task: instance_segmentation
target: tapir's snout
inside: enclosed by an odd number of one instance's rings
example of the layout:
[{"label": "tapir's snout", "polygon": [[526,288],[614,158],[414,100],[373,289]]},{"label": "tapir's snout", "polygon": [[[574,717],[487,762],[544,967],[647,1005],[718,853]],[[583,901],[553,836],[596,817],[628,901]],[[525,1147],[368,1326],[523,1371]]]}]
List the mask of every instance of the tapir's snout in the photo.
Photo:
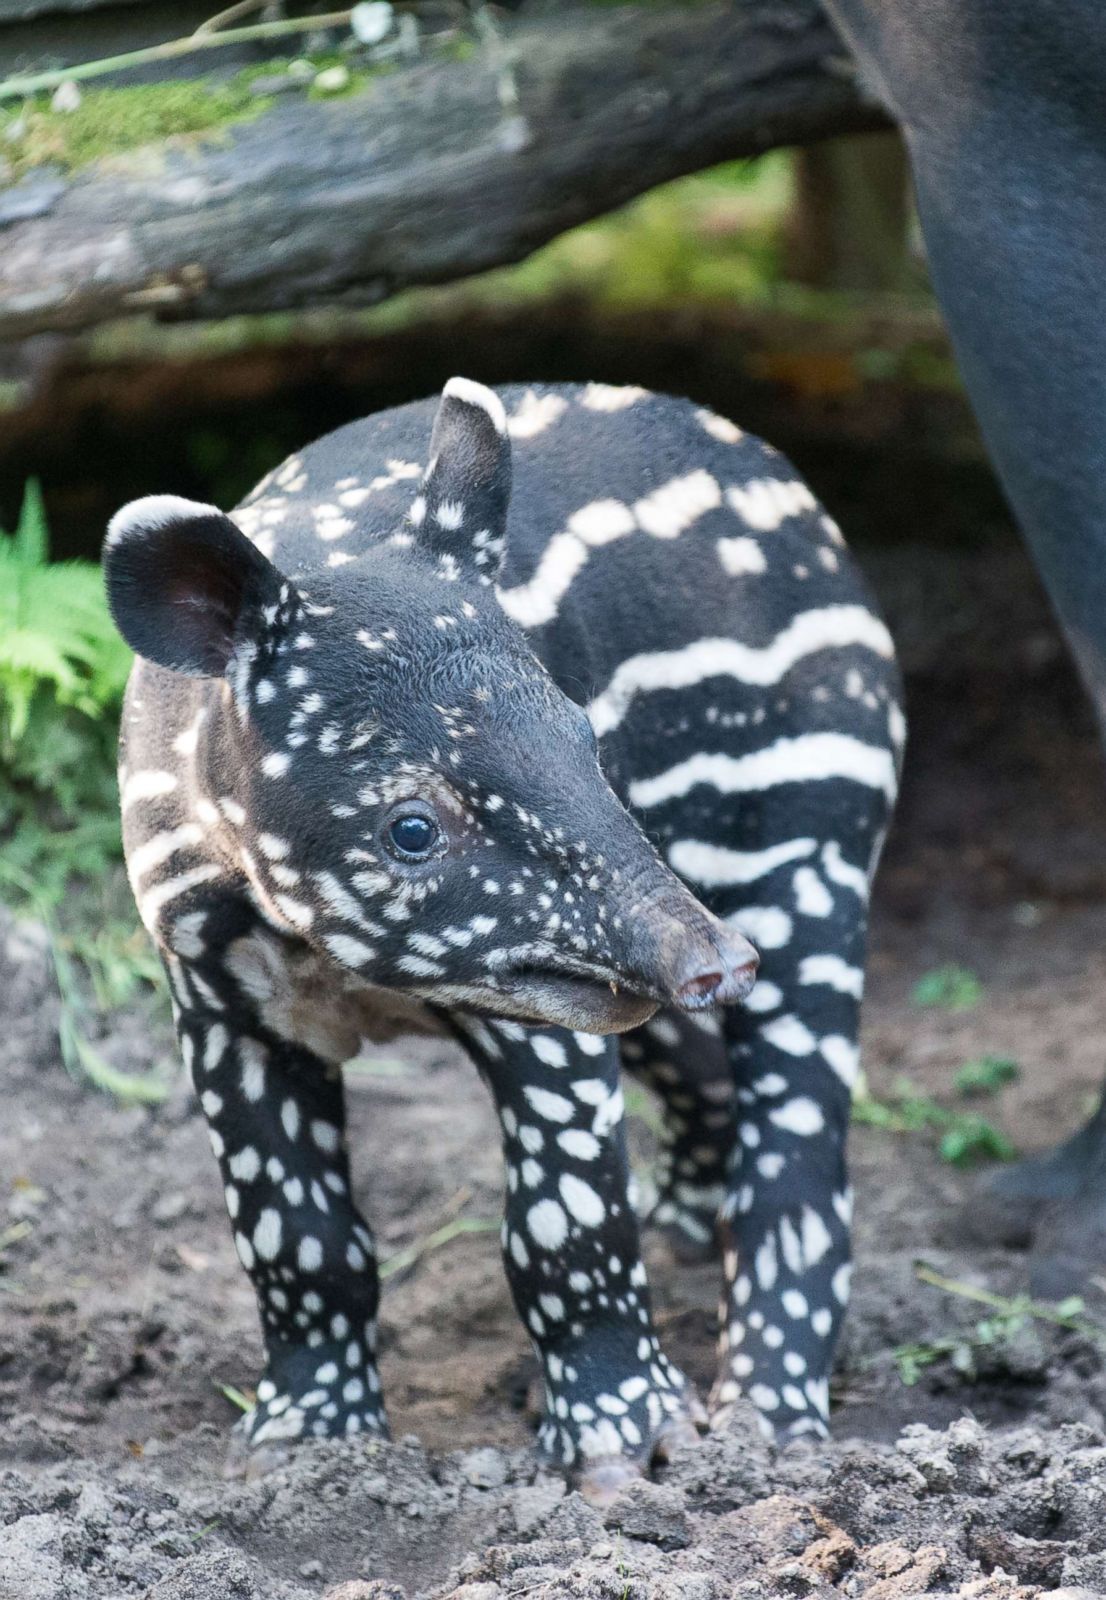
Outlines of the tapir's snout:
[{"label": "tapir's snout", "polygon": [[758,952],[743,934],[705,908],[684,884],[660,867],[664,877],[636,898],[624,923],[631,931],[630,966],[664,1005],[688,1012],[744,1001],[754,985],[759,964]]},{"label": "tapir's snout", "polygon": [[693,924],[677,918],[658,940],[659,963],[668,1004],[687,1012],[743,1001],[754,985],[759,963],[758,954],[748,940],[735,929],[701,909]]},{"label": "tapir's snout", "polygon": [[690,1011],[743,1001],[754,986],[760,958],[753,946],[738,932],[719,921],[708,949],[692,948],[677,969],[674,985],[673,1003],[682,1009]]}]

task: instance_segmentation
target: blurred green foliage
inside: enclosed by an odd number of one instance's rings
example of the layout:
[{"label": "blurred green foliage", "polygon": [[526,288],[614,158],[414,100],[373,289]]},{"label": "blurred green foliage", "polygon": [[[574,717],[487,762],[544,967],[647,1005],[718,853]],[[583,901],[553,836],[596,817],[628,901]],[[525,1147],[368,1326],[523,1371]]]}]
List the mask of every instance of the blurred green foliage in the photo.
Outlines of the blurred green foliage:
[{"label": "blurred green foliage", "polygon": [[894,1133],[936,1132],[940,1135],[938,1147],[941,1158],[952,1165],[965,1166],[980,1160],[1010,1161],[1016,1154],[1015,1146],[1002,1131],[977,1113],[944,1106],[904,1078],[900,1078],[887,1098],[876,1098],[862,1081],[854,1094],[852,1116],[855,1123]]},{"label": "blurred green foliage", "polygon": [[157,959],[134,915],[119,862],[122,853],[115,766],[118,717],[132,657],[109,616],[99,565],[87,561],[50,563],[48,529],[39,485],[27,483],[16,531],[0,540],[0,896],[34,916],[45,929],[61,1005],[58,1028],[60,1053],[68,1070],[125,1102],[151,1103],[165,1098],[170,1079],[159,1067],[138,1075],[118,1071],[93,1042],[96,1014],[129,1003],[141,988],[154,1006],[164,1006],[164,989]]},{"label": "blurred green foliage", "polygon": [[983,987],[978,978],[966,968],[951,963],[926,974],[917,982],[912,993],[912,1001],[916,1006],[937,1008],[953,1011],[964,1011],[974,1008],[983,996]]},{"label": "blurred green foliage", "polygon": [[71,876],[96,877],[121,855],[114,761],[118,713],[132,657],[110,621],[99,566],[88,561],[50,563],[48,530],[39,487],[33,480],[27,485],[17,526],[11,536],[0,531],[0,837],[5,865],[34,883],[39,894],[54,902],[62,897]]}]

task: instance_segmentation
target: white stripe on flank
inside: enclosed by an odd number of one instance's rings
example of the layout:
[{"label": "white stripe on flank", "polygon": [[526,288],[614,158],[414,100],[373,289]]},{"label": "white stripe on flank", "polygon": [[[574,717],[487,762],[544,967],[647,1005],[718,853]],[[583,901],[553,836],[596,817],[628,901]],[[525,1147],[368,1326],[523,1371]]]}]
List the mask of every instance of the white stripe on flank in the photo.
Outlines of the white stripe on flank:
[{"label": "white stripe on flank", "polygon": [[170,772],[146,770],[134,773],[128,778],[122,790],[120,803],[122,811],[126,811],[132,804],[164,795],[176,789],[178,785],[178,778]]},{"label": "white stripe on flank", "polygon": [[772,531],[780,527],[784,521],[803,512],[817,510],[817,504],[809,488],[800,480],[751,479],[744,484],[726,487],[726,499],[733,511],[750,527],[758,531]]},{"label": "white stripe on flank", "polygon": [[564,397],[554,394],[539,395],[531,388],[524,395],[514,413],[508,418],[507,429],[512,439],[530,439],[541,433],[554,424],[568,407],[568,402]]},{"label": "white stripe on flank", "polygon": [[721,490],[707,472],[698,471],[660,485],[650,496],[638,501],[632,509],[617,498],[598,500],[580,508],[567,519],[565,528],[555,534],[545,548],[532,578],[514,588],[496,591],[500,606],[522,627],[539,627],[553,620],[570,585],[591,557],[589,551],[640,530],[659,538],[673,539],[686,530],[706,511],[721,504]]},{"label": "white stripe on flank", "polygon": [[220,875],[220,868],[213,864],[206,864],[189,870],[156,886],[141,897],[140,911],[144,925],[150,930],[152,921],[156,914],[166,903],[200,884]]},{"label": "white stripe on flank", "polygon": [[697,884],[708,887],[751,883],[767,875],[781,865],[812,854],[817,847],[816,840],[800,838],[784,842],[756,852],[742,852],[692,840],[680,840],[673,843],[668,852],[669,862],[677,873]]},{"label": "white stripe on flank", "polygon": [[642,530],[658,538],[671,539],[677,537],[709,510],[718,508],[722,502],[721,490],[716,480],[706,470],[698,469],[682,477],[674,478],[661,485],[648,496],[637,501],[633,509]]},{"label": "white stripe on flank", "polygon": [[514,588],[497,592],[499,603],[507,614],[523,628],[541,626],[555,619],[561,601],[577,575],[587,563],[589,556],[588,546],[572,532],[562,531],[553,536],[543,552],[537,570],[529,581]]},{"label": "white stripe on flank", "polygon": [[725,917],[726,922],[740,931],[760,950],[782,948],[789,942],[793,931],[792,918],[779,907],[750,906],[741,908]]},{"label": "white stripe on flank", "polygon": [[798,980],[801,985],[825,985],[841,993],[860,998],[863,990],[864,975],[862,969],[850,965],[837,955],[829,954],[819,954],[801,959]]},{"label": "white stripe on flank", "polygon": [[616,386],[593,382],[588,384],[580,400],[580,404],[587,409],[599,412],[614,412],[626,409],[642,400],[650,398],[650,392],[643,388],[632,386]]},{"label": "white stripe on flank", "polygon": [[884,792],[890,799],[895,793],[895,772],[890,752],[845,735],[825,732],[781,739],[770,746],[738,758],[719,753],[701,752],[652,777],[636,781],[629,786],[629,800],[633,805],[648,808],[686,795],[697,783],[709,784],[722,793],[757,792],[785,783],[846,779]]},{"label": "white stripe on flank", "polygon": [[162,863],[179,850],[198,843],[204,837],[204,829],[196,823],[186,823],[175,829],[157,834],[133,851],[128,858],[128,871],[132,884],[151,870]]},{"label": "white stripe on flank", "polygon": [[767,558],[755,539],[748,536],[719,538],[716,547],[720,562],[728,575],[734,576],[762,574],[767,568]]},{"label": "white stripe on flank", "polygon": [[822,860],[827,877],[839,886],[852,890],[863,902],[867,901],[869,890],[868,876],[864,870],[844,860],[841,854],[840,848],[836,841],[832,841],[823,848]]},{"label": "white stripe on flank", "polygon": [[728,676],[757,687],[776,685],[802,658],[821,650],[861,646],[889,659],[893,653],[892,640],[883,622],[861,605],[839,605],[800,613],[767,646],[756,648],[728,638],[703,638],[677,650],[645,653],[629,658],[618,667],[606,689],[589,704],[588,713],[597,737],[619,726],[637,693],[661,689],[684,689],[715,676]]}]

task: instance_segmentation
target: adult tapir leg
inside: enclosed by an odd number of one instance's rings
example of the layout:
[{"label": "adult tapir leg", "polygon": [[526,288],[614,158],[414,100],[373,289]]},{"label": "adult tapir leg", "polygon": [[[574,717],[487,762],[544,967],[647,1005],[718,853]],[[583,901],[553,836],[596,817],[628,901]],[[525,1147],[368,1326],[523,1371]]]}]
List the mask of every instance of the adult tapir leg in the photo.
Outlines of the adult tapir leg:
[{"label": "adult tapir leg", "polygon": [[[1048,589],[1106,734],[1106,190],[1106,38],[1101,0],[925,0],[925,4],[890,4],[885,0],[826,0],[876,90],[901,125],[908,144],[932,277],[987,444]],[[993,1187],[1017,1205],[1059,1199],[1066,1203],[1039,1238],[1035,1279],[1041,1292],[1066,1293],[1106,1257],[1106,1115],[1102,1113],[1050,1160],[1007,1171]]]}]

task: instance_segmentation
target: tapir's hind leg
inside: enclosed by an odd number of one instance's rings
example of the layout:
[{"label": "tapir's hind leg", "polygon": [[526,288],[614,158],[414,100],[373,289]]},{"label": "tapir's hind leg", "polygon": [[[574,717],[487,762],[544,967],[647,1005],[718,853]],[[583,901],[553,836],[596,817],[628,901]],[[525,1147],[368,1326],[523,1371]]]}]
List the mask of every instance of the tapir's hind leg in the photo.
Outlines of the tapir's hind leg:
[{"label": "tapir's hind leg", "polygon": [[621,1041],[622,1063],[630,1074],[656,1093],[661,1103],[662,1123],[656,1175],[657,1197],[647,1216],[648,1225],[664,1237],[677,1260],[698,1261],[715,1253],[719,1213],[725,1196],[737,1124],[737,1098],[719,1017],[710,1013],[689,1016],[664,1011]]},{"label": "tapir's hind leg", "polygon": [[[858,1029],[865,952],[869,864],[881,819],[861,805],[840,830],[847,839],[800,837],[739,856],[732,852],[710,857],[714,882],[702,889],[712,908],[736,920],[759,947],[762,967],[749,1004],[722,1013],[722,1032],[736,1112],[736,1129],[721,1176],[718,1145],[723,1125],[703,1116],[703,1051],[678,1059],[690,1065],[684,1081],[664,1085],[688,1171],[675,1170],[664,1202],[677,1209],[688,1201],[694,1219],[706,1225],[709,1180],[721,1179],[720,1231],[725,1275],[720,1374],[713,1398],[718,1418],[740,1393],[753,1400],[769,1427],[786,1434],[825,1431],[828,1417],[828,1379],[849,1285],[851,1195],[845,1167],[851,1088],[858,1066]],[[690,1098],[697,1111],[688,1125],[680,1094]],[[716,881],[727,871],[742,881],[727,885]]]}]

